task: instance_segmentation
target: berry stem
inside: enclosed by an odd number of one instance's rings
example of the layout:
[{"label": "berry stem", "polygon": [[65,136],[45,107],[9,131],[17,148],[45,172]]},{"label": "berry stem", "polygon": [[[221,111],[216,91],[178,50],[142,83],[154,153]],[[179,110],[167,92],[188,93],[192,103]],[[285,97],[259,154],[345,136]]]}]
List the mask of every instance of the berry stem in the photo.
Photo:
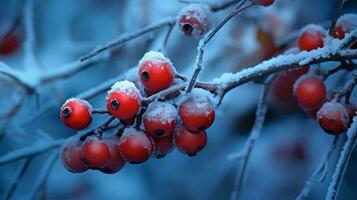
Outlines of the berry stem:
[{"label": "berry stem", "polygon": [[106,114],[109,112],[106,110],[100,110],[94,109],[93,111],[92,109],[92,114]]}]

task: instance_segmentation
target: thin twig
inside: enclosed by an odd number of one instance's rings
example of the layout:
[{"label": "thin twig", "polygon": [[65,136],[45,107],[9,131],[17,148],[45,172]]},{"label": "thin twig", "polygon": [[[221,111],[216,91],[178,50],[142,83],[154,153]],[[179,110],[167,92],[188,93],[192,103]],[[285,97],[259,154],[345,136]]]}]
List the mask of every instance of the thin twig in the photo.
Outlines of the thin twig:
[{"label": "thin twig", "polygon": [[99,54],[103,52],[123,44],[136,38],[147,33],[154,31],[168,25],[175,23],[176,19],[175,17],[169,17],[152,24],[149,25],[144,28],[129,34],[125,34],[116,39],[101,47],[95,49],[86,55],[80,58],[81,63],[82,62]]},{"label": "thin twig", "polygon": [[223,20],[219,23],[201,39],[197,48],[197,55],[196,60],[194,66],[194,71],[189,84],[186,90],[186,93],[190,93],[194,87],[195,84],[199,74],[202,69],[202,66],[203,58],[205,47],[208,43],[223,26],[235,16],[245,10],[253,6],[255,4],[251,3],[245,7],[244,4],[247,0],[241,0],[236,6],[229,14],[225,16]]},{"label": "thin twig", "polygon": [[268,107],[267,102],[267,98],[269,91],[272,79],[270,79],[265,83],[264,88],[259,100],[256,112],[256,118],[250,134],[249,137],[246,142],[245,147],[243,150],[243,158],[241,167],[238,171],[235,181],[234,188],[231,195],[231,199],[234,200],[239,199],[241,194],[243,185],[243,181],[245,180],[246,171],[249,159],[252,152],[255,144],[257,140],[260,136],[263,125],[265,120],[265,116],[267,112]]},{"label": "thin twig", "polygon": [[12,183],[10,183],[10,186],[8,191],[5,191],[3,197],[4,197],[3,200],[7,200],[11,199],[11,198],[17,187],[20,181],[27,170],[31,162],[33,157],[29,157],[24,161],[20,167],[20,168],[14,179]]},{"label": "thin twig", "polygon": [[340,154],[335,170],[333,174],[332,179],[329,185],[325,200],[336,200],[338,196],[338,193],[342,183],[342,181],[348,165],[350,157],[356,144],[357,140],[357,119],[356,112],[351,126],[348,130],[347,133],[347,140],[344,145]]},{"label": "thin twig", "polygon": [[328,164],[332,154],[336,148],[337,147],[338,139],[340,137],[336,136],[333,141],[330,147],[324,156],[318,167],[315,170],[309,179],[306,181],[304,186],[300,193],[297,197],[296,200],[302,200],[307,198],[310,192],[316,181],[323,182],[326,176],[327,172]]},{"label": "thin twig", "polygon": [[339,16],[340,16],[341,12],[342,9],[344,5],[348,0],[339,0],[338,5],[337,3],[337,8],[335,10],[333,18],[329,31],[329,35],[332,36],[334,33],[336,24]]}]

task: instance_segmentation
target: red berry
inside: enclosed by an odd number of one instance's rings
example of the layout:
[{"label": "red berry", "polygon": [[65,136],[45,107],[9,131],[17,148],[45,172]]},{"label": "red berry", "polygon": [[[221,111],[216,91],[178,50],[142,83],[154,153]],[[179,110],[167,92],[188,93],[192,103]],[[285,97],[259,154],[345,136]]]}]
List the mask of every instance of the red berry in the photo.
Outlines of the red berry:
[{"label": "red berry", "polygon": [[190,4],[185,7],[179,12],[178,17],[178,24],[182,33],[187,36],[191,36],[193,35],[197,36],[201,36],[206,33],[207,33],[211,25],[210,16],[211,12],[208,6],[203,4]]},{"label": "red berry", "polygon": [[139,68],[138,73],[141,82],[145,88],[147,92],[151,95],[167,88],[172,85],[174,80],[175,72],[172,64],[170,60],[163,55],[162,53],[158,52],[151,51],[146,53],[139,63]]},{"label": "red berry", "polygon": [[175,143],[179,151],[183,153],[187,154],[190,156],[194,156],[206,146],[207,142],[207,136],[205,131],[202,131],[197,133],[193,133],[182,127],[181,126],[175,135]]},{"label": "red berry", "polygon": [[153,146],[151,138],[142,132],[133,128],[129,128],[125,129],[119,141],[118,147],[121,154],[125,161],[135,164],[142,163],[149,159],[153,152]]},{"label": "red berry", "polygon": [[294,93],[301,108],[308,111],[318,109],[322,105],[325,100],[326,96],[326,91],[324,82],[319,78],[314,76],[304,75],[299,78],[296,82],[294,86]]},{"label": "red berry", "polygon": [[139,90],[136,87],[132,82],[128,81],[121,81],[114,84],[111,89],[108,93],[106,102],[106,106],[109,113],[115,117],[122,120],[130,120],[136,115],[140,108],[140,104],[141,98]]},{"label": "red berry", "polygon": [[124,166],[125,165],[125,161],[120,154],[119,150],[118,150],[117,146],[119,142],[119,137],[113,135],[104,139],[107,144],[109,145],[110,153],[110,158],[108,162],[103,168],[99,170],[102,171],[102,172],[110,174],[115,173],[122,169]]},{"label": "red berry", "polygon": [[152,138],[154,142],[155,148],[155,154],[156,158],[161,158],[165,156],[169,153],[174,149],[174,145],[173,142],[174,142],[173,138],[173,134],[171,134],[164,137],[154,137]]},{"label": "red berry", "polygon": [[308,72],[309,67],[306,66],[301,68],[285,71],[281,73],[273,80],[272,84],[272,88],[271,90],[272,96],[276,104],[280,107],[282,106],[286,108],[286,107],[290,107],[295,105],[296,104],[296,100],[293,93],[293,87],[296,80],[302,75]]},{"label": "red berry", "polygon": [[0,54],[8,54],[12,53],[19,47],[19,43],[20,43],[17,37],[13,35],[10,35],[6,37],[1,41],[0,42]]},{"label": "red berry", "polygon": [[[335,38],[342,39],[344,38],[346,33],[350,33],[353,30],[357,28],[357,15],[355,14],[345,14],[338,19],[336,23],[335,30],[332,36]],[[355,42],[352,44],[352,48],[355,49],[357,48],[357,42]]]},{"label": "red berry", "polygon": [[343,104],[335,102],[326,102],[322,106],[317,113],[317,119],[322,129],[324,129],[326,133],[337,135],[346,132],[350,124],[351,120],[349,113],[345,106]]},{"label": "red berry", "polygon": [[61,160],[64,167],[69,171],[75,173],[79,173],[88,170],[88,167],[82,162],[81,157],[80,151],[81,149],[81,143],[78,141],[69,141],[62,146],[60,156],[61,154]]},{"label": "red berry", "polygon": [[174,130],[176,126],[176,122],[177,110],[172,104],[164,102],[152,102],[148,107],[148,108],[143,117],[144,126],[147,133],[152,136],[159,137],[163,137],[173,133]]},{"label": "red berry", "polygon": [[81,99],[75,98],[70,98],[62,105],[60,113],[60,116],[63,123],[70,128],[77,130],[81,130],[84,129],[89,126],[92,120],[92,108],[90,104],[86,101]]},{"label": "red berry", "polygon": [[215,117],[215,113],[213,108],[210,102],[207,97],[203,96],[199,97],[200,96],[190,96],[181,103],[179,107],[179,114],[183,124],[187,129],[193,132],[198,132],[206,129],[210,127],[214,121]]},{"label": "red berry", "polygon": [[324,43],[324,39],[326,36],[325,31],[321,26],[315,25],[307,25],[302,31],[298,39],[298,45],[300,50],[302,51],[307,50],[305,51],[309,51],[323,47]]},{"label": "red berry", "polygon": [[253,2],[255,4],[263,6],[269,6],[273,4],[274,2],[274,0],[251,0],[251,2]]},{"label": "red berry", "polygon": [[106,166],[109,161],[111,157],[111,154],[110,149],[108,144],[102,140],[101,140],[96,137],[91,137],[86,139],[82,146],[81,151],[81,156],[82,160],[89,168],[96,169],[100,169]]}]

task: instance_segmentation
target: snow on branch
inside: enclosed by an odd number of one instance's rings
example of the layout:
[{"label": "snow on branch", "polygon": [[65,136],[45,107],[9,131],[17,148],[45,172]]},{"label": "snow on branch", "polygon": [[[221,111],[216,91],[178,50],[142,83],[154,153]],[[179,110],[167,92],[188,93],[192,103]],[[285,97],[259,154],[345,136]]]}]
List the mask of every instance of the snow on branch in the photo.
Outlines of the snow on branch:
[{"label": "snow on branch", "polygon": [[353,121],[350,128],[348,129],[347,134],[347,140],[344,145],[339,157],[338,161],[329,186],[328,189],[325,200],[336,200],[338,196],[338,193],[342,183],[343,178],[347,168],[349,160],[357,141],[357,116],[355,115],[353,119]]}]

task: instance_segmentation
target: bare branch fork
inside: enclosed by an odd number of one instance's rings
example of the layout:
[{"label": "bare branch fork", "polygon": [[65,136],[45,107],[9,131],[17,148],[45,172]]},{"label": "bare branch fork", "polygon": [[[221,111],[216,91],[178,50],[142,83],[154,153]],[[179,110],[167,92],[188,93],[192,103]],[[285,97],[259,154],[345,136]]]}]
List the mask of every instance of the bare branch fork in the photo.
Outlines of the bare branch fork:
[{"label": "bare branch fork", "polygon": [[236,15],[239,14],[246,9],[254,5],[253,3],[248,3],[250,4],[244,7],[246,0],[241,0],[231,12],[219,23],[210,31],[199,41],[199,45],[197,48],[197,55],[196,60],[194,66],[194,71],[192,77],[188,86],[186,90],[186,93],[190,93],[193,88],[197,78],[202,68],[204,49],[207,44],[223,26]]},{"label": "bare branch fork", "polygon": [[264,86],[263,91],[261,95],[258,103],[256,112],[256,116],[253,127],[250,134],[248,139],[247,140],[244,148],[241,153],[238,154],[240,159],[241,157],[242,159],[242,163],[240,169],[239,169],[235,180],[233,192],[232,191],[231,198],[232,200],[239,199],[242,192],[243,183],[245,178],[246,171],[249,159],[255,144],[257,140],[260,136],[263,125],[265,120],[265,116],[267,112],[268,107],[267,102],[267,98],[269,91],[272,79],[272,78],[267,80]]}]

